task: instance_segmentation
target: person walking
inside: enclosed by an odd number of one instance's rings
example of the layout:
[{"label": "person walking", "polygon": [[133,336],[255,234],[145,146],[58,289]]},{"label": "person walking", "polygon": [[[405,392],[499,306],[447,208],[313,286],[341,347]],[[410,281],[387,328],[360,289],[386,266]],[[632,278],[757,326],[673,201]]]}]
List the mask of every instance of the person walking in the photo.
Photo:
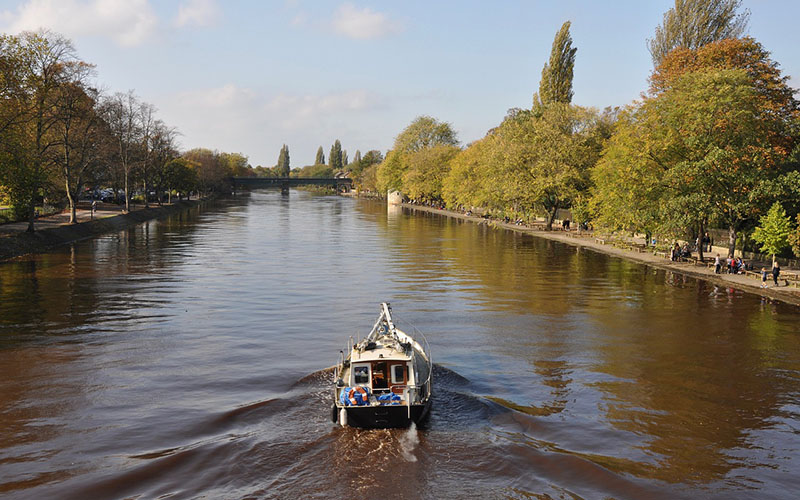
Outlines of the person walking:
[{"label": "person walking", "polygon": [[767,279],[768,273],[766,269],[766,267],[762,267],[761,276],[762,274],[762,281],[761,286],[762,288],[766,288],[768,287],[767,283]]},{"label": "person walking", "polygon": [[773,280],[776,287],[778,284],[778,278],[780,274],[780,266],[777,260],[773,261],[772,272]]},{"label": "person walking", "polygon": [[718,255],[717,253],[714,264],[715,268],[715,274],[720,274],[721,268],[721,261],[719,253]]}]

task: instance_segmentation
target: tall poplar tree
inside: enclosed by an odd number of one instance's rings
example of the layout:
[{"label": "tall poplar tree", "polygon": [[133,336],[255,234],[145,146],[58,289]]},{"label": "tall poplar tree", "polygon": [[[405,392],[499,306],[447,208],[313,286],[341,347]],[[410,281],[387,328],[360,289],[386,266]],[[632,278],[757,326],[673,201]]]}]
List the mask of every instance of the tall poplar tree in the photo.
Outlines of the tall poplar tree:
[{"label": "tall poplar tree", "polygon": [[662,24],[657,27],[653,38],[646,41],[655,67],[659,66],[666,55],[675,48],[680,47],[687,49],[697,49],[711,42],[732,38],[738,38],[746,33],[750,14],[748,10],[736,13],[741,5],[741,0],[675,0],[675,6],[664,14]]},{"label": "tall poplar tree", "polygon": [[324,165],[325,163],[325,159],[323,150],[322,146],[320,146],[317,151],[316,155],[315,164],[320,165]]},{"label": "tall poplar tree", "polygon": [[549,60],[544,66],[540,83],[538,98],[534,100],[544,104],[548,104],[556,102],[569,104],[573,96],[572,87],[576,48],[572,47],[572,41],[569,30],[571,23],[567,20],[557,33],[554,39]]},{"label": "tall poplar tree", "polygon": [[340,170],[342,167],[342,150],[340,141],[337,139],[331,147],[329,158],[329,166],[335,170]]},{"label": "tall poplar tree", "polygon": [[279,155],[277,165],[277,172],[279,176],[288,177],[290,170],[290,159],[288,146],[284,144],[281,149]]}]

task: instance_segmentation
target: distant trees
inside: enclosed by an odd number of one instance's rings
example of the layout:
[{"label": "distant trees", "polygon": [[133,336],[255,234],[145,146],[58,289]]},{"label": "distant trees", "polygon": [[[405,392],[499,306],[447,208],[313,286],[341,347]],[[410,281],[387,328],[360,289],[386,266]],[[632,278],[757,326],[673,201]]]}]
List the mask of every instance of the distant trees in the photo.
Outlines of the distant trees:
[{"label": "distant trees", "polygon": [[343,166],[342,155],[342,149],[340,141],[337,138],[334,143],[331,147],[328,160],[329,161],[329,165],[334,171],[341,170]]},{"label": "distant trees", "polygon": [[290,161],[288,145],[284,144],[281,149],[279,155],[276,166],[276,174],[280,177],[288,177],[290,172]]},{"label": "distant trees", "polygon": [[741,4],[741,0],[675,0],[675,5],[664,14],[662,24],[657,27],[653,38],[646,42],[652,57],[654,66],[659,66],[666,55],[676,48],[697,49],[709,43],[725,39],[735,39],[741,37],[746,32],[749,19],[749,11],[737,12]]},{"label": "distant trees", "polygon": [[316,155],[315,162],[316,165],[320,165],[325,164],[325,159],[322,146],[320,146],[317,151]]}]

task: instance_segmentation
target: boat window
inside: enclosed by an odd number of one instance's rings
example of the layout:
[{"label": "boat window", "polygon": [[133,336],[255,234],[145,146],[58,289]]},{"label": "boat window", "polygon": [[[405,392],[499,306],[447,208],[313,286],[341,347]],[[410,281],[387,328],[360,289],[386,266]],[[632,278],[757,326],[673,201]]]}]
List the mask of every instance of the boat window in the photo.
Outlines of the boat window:
[{"label": "boat window", "polygon": [[406,366],[401,364],[397,364],[392,366],[392,384],[405,384],[405,370]]},{"label": "boat window", "polygon": [[369,384],[369,365],[363,365],[361,366],[354,366],[353,370],[354,378],[354,384],[360,384],[365,385]]},{"label": "boat window", "polygon": [[373,389],[380,388],[388,388],[387,363],[385,362],[376,362],[373,367],[373,383],[372,385]]}]

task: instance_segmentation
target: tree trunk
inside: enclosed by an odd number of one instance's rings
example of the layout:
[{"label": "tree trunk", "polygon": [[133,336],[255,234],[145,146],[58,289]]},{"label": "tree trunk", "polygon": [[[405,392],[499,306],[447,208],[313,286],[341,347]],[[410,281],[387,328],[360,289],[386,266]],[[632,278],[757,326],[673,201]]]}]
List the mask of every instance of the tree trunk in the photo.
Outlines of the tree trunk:
[{"label": "tree trunk", "polygon": [[149,196],[147,180],[145,177],[143,180],[144,201],[144,208],[149,208]]},{"label": "tree trunk", "polygon": [[32,233],[35,231],[34,225],[35,217],[35,203],[33,200],[30,204],[28,216],[28,226],[25,232]]},{"label": "tree trunk", "polygon": [[699,235],[697,239],[699,243],[697,246],[698,257],[701,263],[704,261],[703,246],[704,246],[703,239],[705,233],[704,228],[705,230],[704,221],[701,220],[699,224]]},{"label": "tree trunk", "polygon": [[130,207],[129,184],[128,173],[126,169],[124,176],[124,185],[125,203],[125,207],[124,211],[127,213],[130,212]]},{"label": "tree trunk", "polygon": [[70,217],[69,224],[78,224],[77,216],[76,203],[72,193],[67,192],[67,196],[70,210]]},{"label": "tree trunk", "polygon": [[735,247],[737,234],[736,227],[733,225],[729,225],[729,242],[728,257],[734,258]]},{"label": "tree trunk", "polygon": [[547,232],[552,230],[552,226],[555,220],[559,208],[559,204],[556,204],[548,215],[548,218],[546,228]]}]

